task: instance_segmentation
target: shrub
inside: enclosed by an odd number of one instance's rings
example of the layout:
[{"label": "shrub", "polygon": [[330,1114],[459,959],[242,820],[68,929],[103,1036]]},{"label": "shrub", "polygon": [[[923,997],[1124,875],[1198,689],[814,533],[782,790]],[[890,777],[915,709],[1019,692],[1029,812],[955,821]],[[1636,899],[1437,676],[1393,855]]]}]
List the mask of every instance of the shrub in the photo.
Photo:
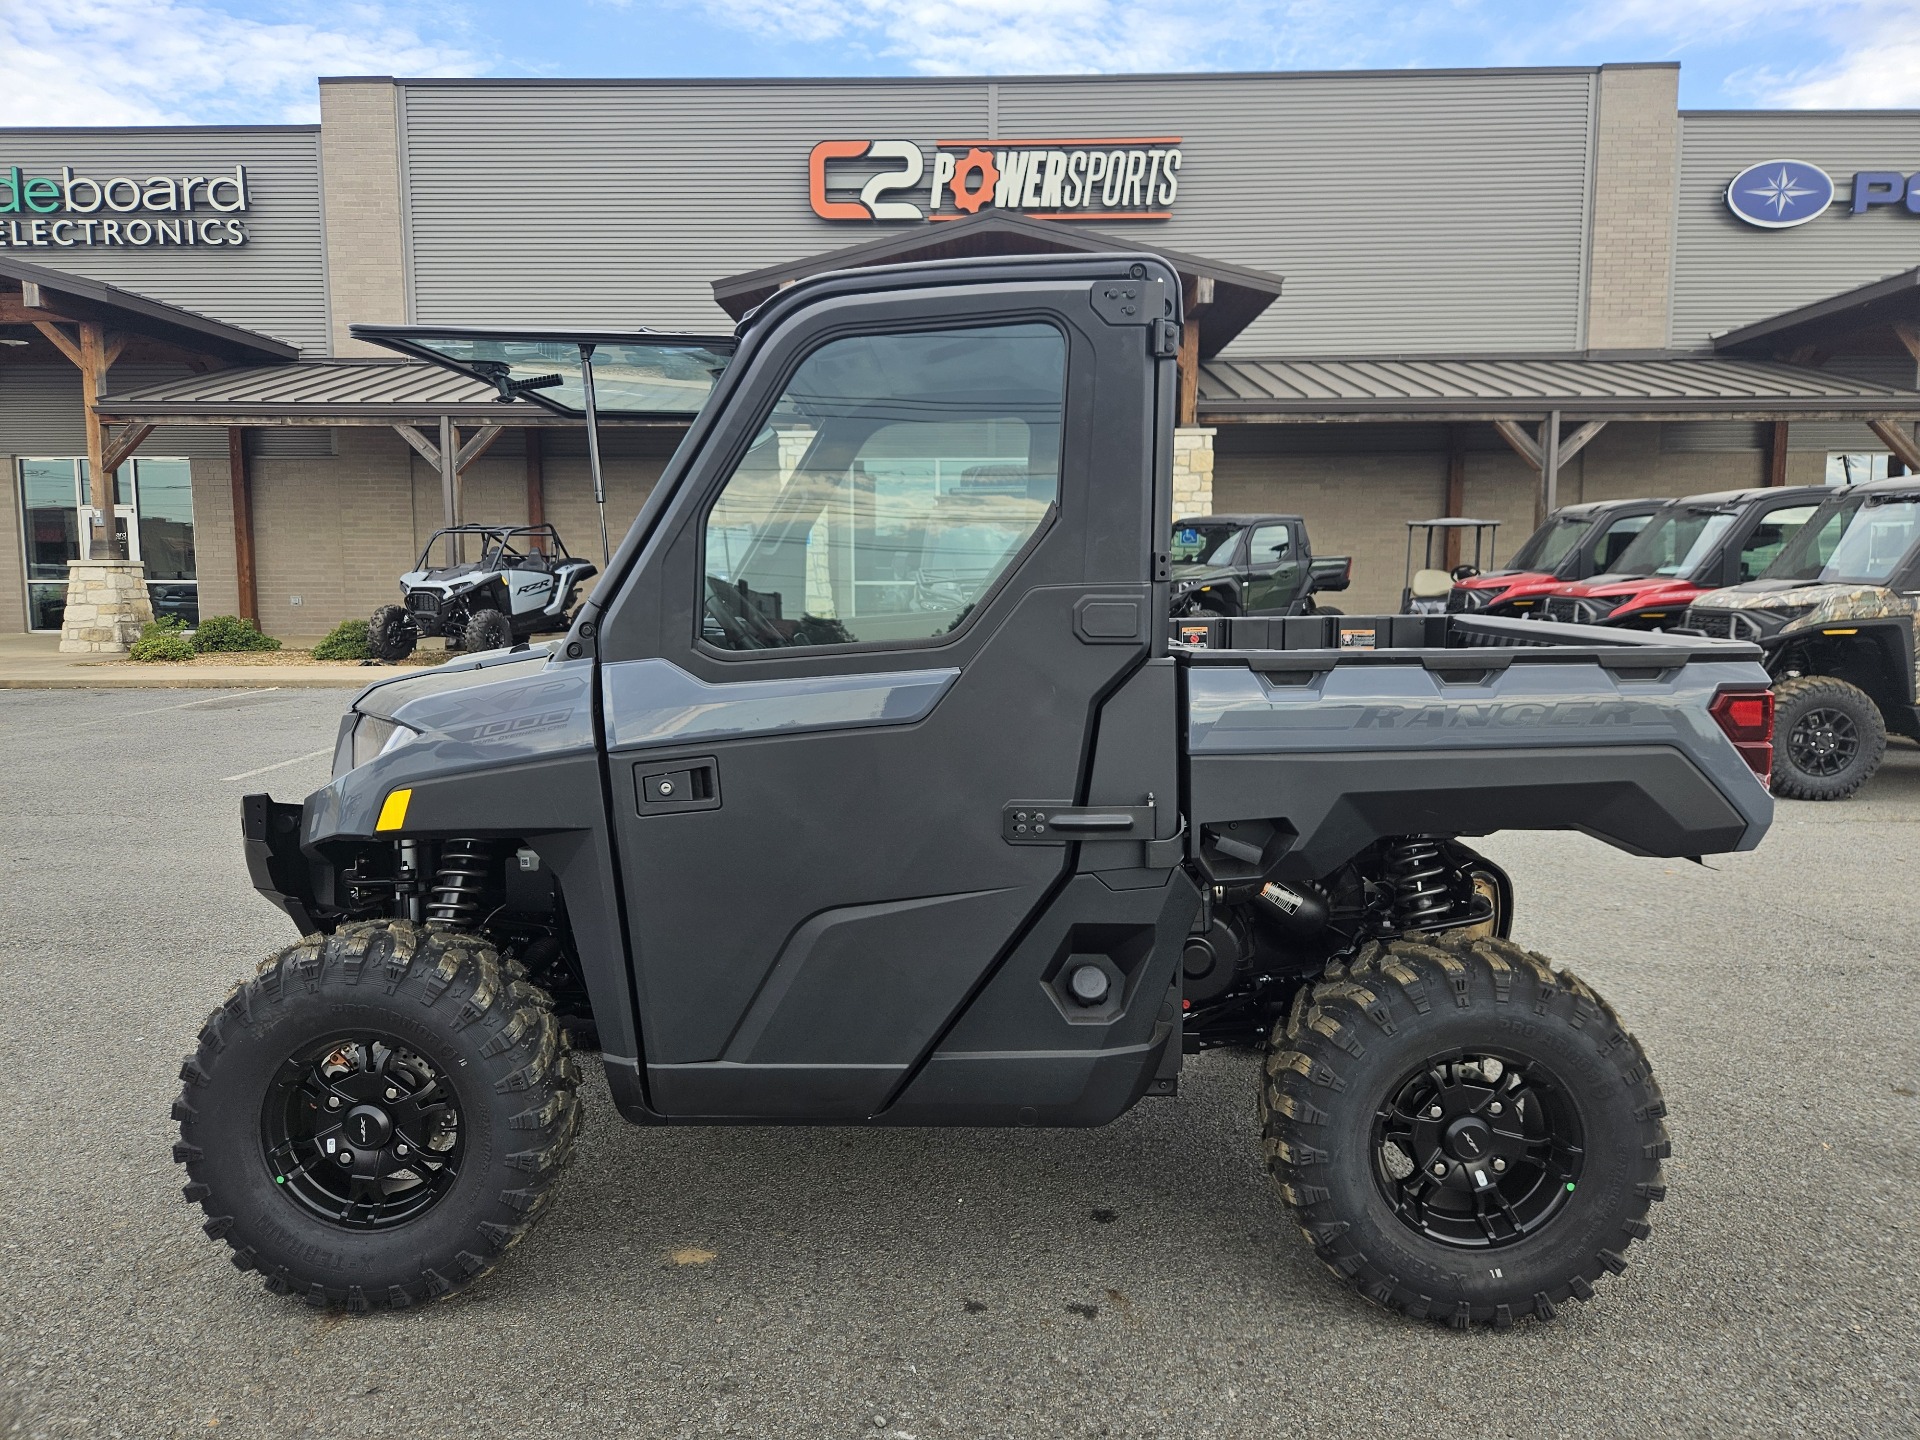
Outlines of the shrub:
[{"label": "shrub", "polygon": [[129,659],[140,662],[173,661],[191,661],[196,653],[193,645],[183,633],[183,627],[175,617],[163,617],[144,626],[141,636],[130,648]]},{"label": "shrub", "polygon": [[369,629],[367,620],[349,619],[342,622],[314,646],[311,653],[316,660],[363,660],[372,658],[368,635]]},{"label": "shrub", "polygon": [[261,634],[253,621],[226,615],[208,617],[200,621],[193,639],[193,648],[200,653],[250,651],[273,651],[281,648],[281,641]]}]

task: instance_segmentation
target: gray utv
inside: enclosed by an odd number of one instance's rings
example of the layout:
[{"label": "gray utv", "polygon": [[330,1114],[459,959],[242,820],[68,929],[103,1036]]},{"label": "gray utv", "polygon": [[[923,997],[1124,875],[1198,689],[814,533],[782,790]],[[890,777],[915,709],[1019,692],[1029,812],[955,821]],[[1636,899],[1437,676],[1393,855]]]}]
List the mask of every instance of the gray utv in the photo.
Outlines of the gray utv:
[{"label": "gray utv", "polygon": [[[1664,1192],[1665,1104],[1642,1049],[1593,989],[1512,940],[1513,885],[1464,839],[1500,830],[1571,829],[1643,856],[1693,856],[1753,848],[1770,823],[1770,682],[1751,644],[1461,615],[1166,617],[1180,285],[1155,256],[1099,255],[953,262],[824,275],[787,287],[742,323],[733,351],[696,336],[464,337],[448,361],[494,380],[564,414],[691,415],[686,436],[563,641],[373,684],[342,718],[332,781],[297,805],[248,795],[240,817],[253,880],[300,932],[213,1011],[182,1071],[177,1152],[208,1231],[274,1291],[355,1310],[418,1304],[470,1284],[496,1266],[550,1202],[581,1122],[579,1052],[597,1050],[613,1108],[636,1125],[1097,1126],[1178,1089],[1184,1055],[1224,1045],[1259,1050],[1257,1142],[1281,1198],[1338,1281],[1386,1308],[1462,1327],[1545,1319],[1619,1269]],[[360,337],[431,352],[430,333],[361,326]]]},{"label": "gray utv", "polygon": [[[421,637],[444,637],[450,648],[478,652],[509,647],[541,634],[565,632],[580,586],[597,571],[591,562],[571,556],[552,525],[518,527],[467,525],[442,528],[430,536],[413,570],[400,577],[402,605],[379,607],[369,620],[369,644],[376,657],[393,663],[412,653]],[[443,546],[448,563],[436,566],[430,561],[436,546]],[[479,554],[472,562],[465,558],[466,541],[475,541]]]}]

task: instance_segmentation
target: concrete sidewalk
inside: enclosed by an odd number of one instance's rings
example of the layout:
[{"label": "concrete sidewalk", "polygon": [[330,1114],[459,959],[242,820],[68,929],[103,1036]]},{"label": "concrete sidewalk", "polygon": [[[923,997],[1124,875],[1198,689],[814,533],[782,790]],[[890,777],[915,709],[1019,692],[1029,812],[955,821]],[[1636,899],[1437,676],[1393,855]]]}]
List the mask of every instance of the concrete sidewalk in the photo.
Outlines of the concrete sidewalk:
[{"label": "concrete sidewalk", "polygon": [[351,662],[221,663],[210,658],[184,663],[142,663],[60,653],[58,635],[44,634],[0,635],[0,689],[301,689],[322,688],[357,689],[382,678],[390,678],[399,667]]}]

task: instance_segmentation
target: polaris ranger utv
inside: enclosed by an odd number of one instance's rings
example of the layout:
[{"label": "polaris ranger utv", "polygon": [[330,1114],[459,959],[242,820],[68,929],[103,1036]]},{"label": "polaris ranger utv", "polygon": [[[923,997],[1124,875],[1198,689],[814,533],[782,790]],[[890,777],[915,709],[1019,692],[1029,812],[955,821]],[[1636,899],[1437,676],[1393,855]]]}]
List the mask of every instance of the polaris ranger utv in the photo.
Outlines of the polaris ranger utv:
[{"label": "polaris ranger utv", "polygon": [[1920,600],[1920,479],[1905,477],[1863,484],[1833,495],[1756,581],[1702,595],[1692,603],[1685,623],[1702,634],[1751,640],[1761,646],[1775,680],[1781,742],[1776,748],[1772,787],[1778,795],[1807,800],[1846,799],[1870,778],[1881,764],[1889,732],[1920,740],[1914,624]]},{"label": "polaris ranger utv", "polygon": [[[371,685],[342,719],[332,781],[297,805],[246,796],[241,821],[252,879],[301,932],[213,1011],[181,1072],[178,1153],[207,1230],[274,1291],[353,1310],[419,1304],[489,1272],[545,1209],[582,1119],[570,1033],[598,1049],[614,1108],[637,1125],[1096,1126],[1177,1089],[1184,1053],[1223,1044],[1264,1046],[1257,1124],[1278,1193],[1336,1277],[1379,1305],[1463,1327],[1546,1318],[1617,1270],[1664,1191],[1665,1105],[1641,1048],[1592,989],[1511,940],[1512,884],[1460,838],[1506,829],[1576,829],[1639,854],[1678,857],[1752,848],[1769,825],[1770,682],[1751,644],[1464,616],[1166,618],[1180,284],[1158,257],[1093,255],[948,262],[823,275],[788,286],[745,320],[685,438],[563,641]],[[634,374],[674,369],[676,337],[638,334],[595,352]],[[533,402],[590,412],[586,365]],[[962,586],[944,555],[992,555]],[[361,338],[421,344],[420,332],[360,326]],[[956,482],[990,468],[989,494]]]},{"label": "polaris ranger utv", "polygon": [[[414,570],[400,576],[403,605],[379,607],[369,620],[369,644],[377,658],[393,663],[411,654],[421,636],[444,636],[453,648],[477,652],[508,647],[542,633],[564,632],[570,624],[572,606],[579,586],[597,571],[591,562],[570,556],[553,525],[519,527],[463,525],[439,529],[428,539]],[[467,562],[456,547],[470,537],[480,542],[478,560]],[[435,545],[446,543],[451,564],[437,567],[429,564]]]}]

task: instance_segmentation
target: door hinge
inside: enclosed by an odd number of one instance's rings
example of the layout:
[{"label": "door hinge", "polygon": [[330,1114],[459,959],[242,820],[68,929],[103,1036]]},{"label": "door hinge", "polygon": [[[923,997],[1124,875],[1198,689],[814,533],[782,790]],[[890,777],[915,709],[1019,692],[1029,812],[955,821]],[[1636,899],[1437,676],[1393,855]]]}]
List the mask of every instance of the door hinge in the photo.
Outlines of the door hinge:
[{"label": "door hinge", "polygon": [[1150,330],[1151,354],[1156,358],[1175,358],[1179,355],[1181,326],[1171,319],[1160,319],[1154,323]]},{"label": "door hinge", "polygon": [[1003,838],[1012,844],[1059,844],[1095,840],[1153,840],[1156,809],[1151,797],[1145,806],[1080,806],[1042,801],[1013,801],[1003,806]]}]

